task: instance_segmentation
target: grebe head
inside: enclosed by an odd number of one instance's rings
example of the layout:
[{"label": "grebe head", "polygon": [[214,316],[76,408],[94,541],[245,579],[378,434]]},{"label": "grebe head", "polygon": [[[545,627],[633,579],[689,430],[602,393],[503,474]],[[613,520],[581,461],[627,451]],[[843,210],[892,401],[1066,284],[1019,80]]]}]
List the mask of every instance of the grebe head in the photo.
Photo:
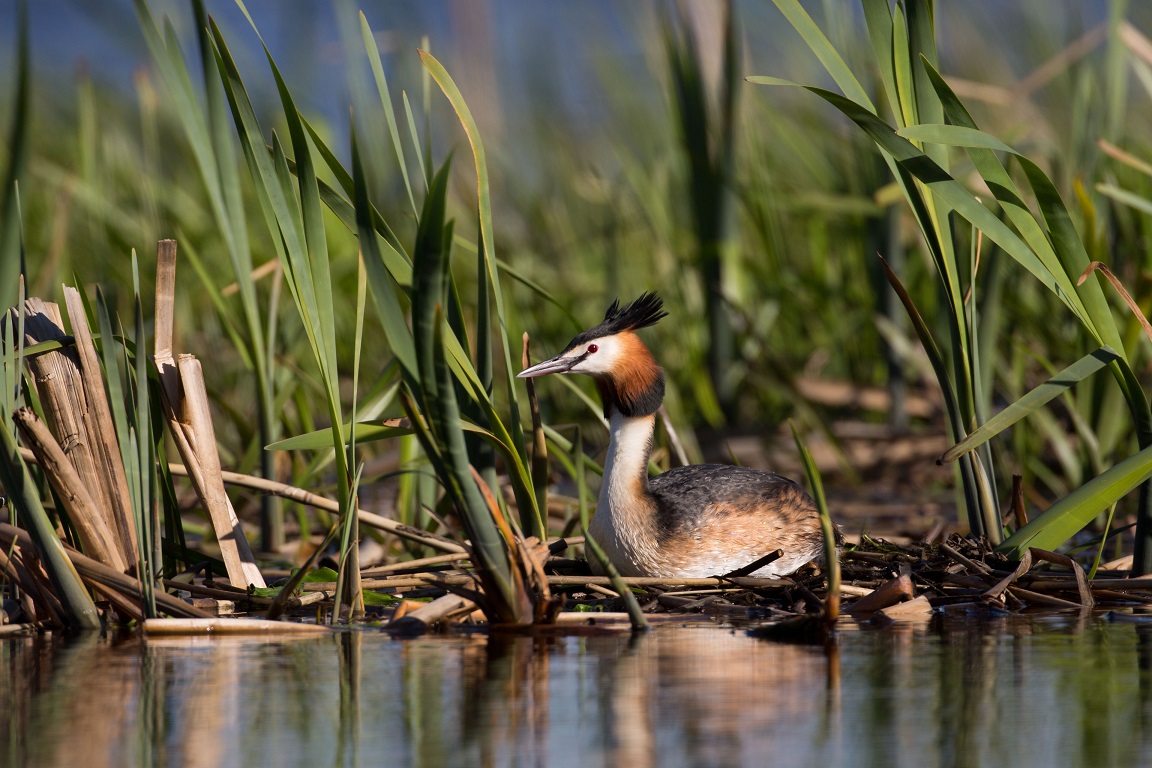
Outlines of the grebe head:
[{"label": "grebe head", "polygon": [[595,377],[603,400],[606,417],[614,408],[626,416],[648,415],[655,412],[662,402],[664,393],[664,375],[647,348],[634,331],[653,325],[667,315],[658,296],[650,291],[623,307],[614,301],[600,324],[575,336],[559,355],[530,367],[518,374],[521,379],[557,373],[581,373]]}]

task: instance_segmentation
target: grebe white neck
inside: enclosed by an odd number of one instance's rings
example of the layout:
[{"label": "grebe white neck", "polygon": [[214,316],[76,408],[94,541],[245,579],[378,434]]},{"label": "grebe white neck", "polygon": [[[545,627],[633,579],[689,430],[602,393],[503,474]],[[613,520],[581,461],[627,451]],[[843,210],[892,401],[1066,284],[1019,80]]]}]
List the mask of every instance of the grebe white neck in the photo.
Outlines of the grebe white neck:
[{"label": "grebe white neck", "polygon": [[647,467],[651,452],[655,421],[654,415],[628,417],[613,409],[610,419],[610,439],[598,504],[589,531],[624,575],[640,575],[634,564],[652,562],[656,557],[655,504],[648,490]]}]

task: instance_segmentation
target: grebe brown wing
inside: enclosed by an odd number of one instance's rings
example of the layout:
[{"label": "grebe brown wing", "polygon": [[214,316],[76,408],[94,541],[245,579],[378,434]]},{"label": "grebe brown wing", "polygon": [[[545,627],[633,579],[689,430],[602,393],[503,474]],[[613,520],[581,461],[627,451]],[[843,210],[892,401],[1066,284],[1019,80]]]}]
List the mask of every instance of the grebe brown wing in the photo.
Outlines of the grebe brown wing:
[{"label": "grebe brown wing", "polygon": [[760,568],[751,575],[773,577],[790,574],[807,562],[820,558],[823,546],[818,513],[812,500],[799,484],[774,472],[722,465],[697,465],[673,469],[649,480],[649,488],[655,508],[653,526],[661,561],[653,570],[681,576],[718,576],[749,565],[776,550],[781,550],[780,558]]}]

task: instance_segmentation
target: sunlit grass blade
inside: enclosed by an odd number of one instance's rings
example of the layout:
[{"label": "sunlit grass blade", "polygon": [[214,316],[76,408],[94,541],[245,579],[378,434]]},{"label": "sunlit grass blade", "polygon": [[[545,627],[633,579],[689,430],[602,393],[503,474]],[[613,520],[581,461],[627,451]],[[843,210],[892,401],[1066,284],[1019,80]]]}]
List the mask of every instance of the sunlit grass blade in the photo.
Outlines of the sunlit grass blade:
[{"label": "sunlit grass blade", "polygon": [[1062,394],[1076,384],[1092,375],[1119,358],[1119,354],[1108,347],[1101,347],[1058,373],[1002,410],[978,428],[974,430],[962,441],[952,447],[941,456],[940,462],[952,462],[961,455],[973,450]]},{"label": "sunlit grass blade", "polygon": [[155,595],[156,582],[162,557],[161,532],[158,519],[159,503],[156,492],[156,468],[154,460],[148,373],[149,367],[148,356],[141,351],[145,348],[145,323],[139,283],[136,255],[133,250],[135,342],[138,348],[131,369],[134,379],[134,425],[129,428],[129,451],[136,450],[132,460],[132,470],[125,470],[137,485],[133,497],[139,556],[138,576],[142,585],[144,604],[141,609],[146,618],[158,617]]},{"label": "sunlit grass blade", "polygon": [[354,202],[356,218],[356,229],[371,295],[390,348],[399,361],[406,376],[410,379],[418,376],[414,342],[400,300],[400,284],[394,272],[386,267],[380,248],[376,231],[372,225],[365,172],[362,164],[356,135],[354,130],[351,137],[352,167],[354,183]]},{"label": "sunlit grass blade", "polygon": [[[356,176],[345,168],[331,149],[309,122],[301,116],[301,120],[320,156],[336,179],[347,198],[321,180],[318,180],[321,198],[331,211],[352,231],[357,231],[359,218],[362,211],[370,216],[371,226],[380,234],[384,244],[382,255],[393,278],[401,285],[407,287],[411,285],[411,262],[401,242],[377,208],[366,198],[361,202],[356,192]],[[354,199],[356,204],[349,203],[348,198]]]},{"label": "sunlit grass blade", "polygon": [[380,55],[373,33],[363,12],[359,12],[359,18],[362,36],[372,72],[375,79],[398,164],[414,215],[418,217],[420,212],[415,202],[402,143],[400,137],[387,79],[385,75]]},{"label": "sunlit grass blade", "polygon": [[484,333],[498,330],[503,353],[509,405],[509,432],[517,442],[518,453],[526,456],[518,399],[509,332],[506,323],[507,316],[495,254],[495,234],[492,219],[492,208],[486,156],[479,130],[461,93],[443,66],[428,52],[420,51],[425,67],[452,105],[464,129],[472,150],[477,178],[477,198],[481,254],[494,303],[498,329],[484,329]]},{"label": "sunlit grass blade", "polygon": [[[966,435],[965,422],[945,359],[930,329],[899,279],[882,258],[880,258],[889,282],[903,304],[924,349],[939,383],[949,417],[947,422],[954,442],[960,442]],[[998,523],[992,519],[996,509],[989,507],[988,498],[991,494],[989,488],[981,483],[982,473],[976,471],[979,457],[968,454],[961,460],[971,463],[961,466],[960,474],[968,507],[969,522],[974,531],[988,536],[990,531],[999,529]]]},{"label": "sunlit grass blade", "polygon": [[1148,447],[1127,458],[1086,483],[1053,505],[1005,540],[997,549],[1018,556],[1029,547],[1054,550],[1082,529],[1098,515],[1152,476],[1152,447]]},{"label": "sunlit grass blade", "polygon": [[836,530],[829,511],[820,472],[797,428],[791,420],[789,426],[803,466],[811,494],[819,515],[824,547],[825,566],[827,574],[827,594],[824,604],[824,619],[827,626],[832,627],[839,615],[839,606],[841,575]]},{"label": "sunlit grass blade", "polygon": [[775,4],[805,41],[830,74],[838,86],[848,98],[875,111],[866,91],[839,53],[797,0],[775,0]]}]

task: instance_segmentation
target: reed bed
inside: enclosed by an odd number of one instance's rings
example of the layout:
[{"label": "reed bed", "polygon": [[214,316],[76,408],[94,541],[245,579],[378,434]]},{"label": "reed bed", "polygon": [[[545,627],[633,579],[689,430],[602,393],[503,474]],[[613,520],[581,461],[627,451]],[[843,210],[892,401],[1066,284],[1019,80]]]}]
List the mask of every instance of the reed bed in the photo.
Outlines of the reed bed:
[{"label": "reed bed", "polygon": [[[820,605],[831,622],[840,596],[896,614],[960,604],[1000,609],[1147,602],[1141,577],[1152,571],[1152,421],[1147,392],[1147,282],[1141,262],[1152,189],[1149,147],[1125,133],[1152,101],[1152,43],[1120,11],[1013,81],[980,88],[942,68],[933,3],[863,0],[861,35],[845,35],[792,0],[774,2],[793,33],[790,51],[814,55],[822,69],[794,68],[838,90],[750,72],[746,27],[728,3],[706,24],[689,11],[662,16],[652,36],[670,107],[658,131],[668,149],[657,162],[622,150],[607,181],[564,150],[551,153],[542,171],[574,182],[553,196],[518,189],[509,152],[483,134],[469,95],[427,45],[395,68],[364,13],[345,26],[344,55],[372,77],[357,82],[345,135],[300,110],[292,85],[267,47],[255,74],[200,0],[190,2],[194,37],[186,42],[142,0],[133,5],[153,66],[139,103],[145,155],[163,138],[173,151],[138,168],[99,141],[90,127],[117,113],[86,81],[79,89],[75,187],[84,223],[55,208],[66,248],[93,250],[94,269],[55,289],[61,266],[42,239],[61,171],[31,126],[32,79],[25,22],[17,47],[0,223],[0,408],[0,480],[7,502],[0,565],[13,614],[37,626],[94,629],[104,623],[227,614],[396,623],[398,631],[464,621],[521,629],[554,624],[569,612],[625,611],[636,629],[653,613],[800,616]],[[588,295],[649,289],[656,280],[685,320],[661,338],[672,383],[655,456],[662,467],[732,450],[678,424],[730,431],[751,423],[756,441],[790,415],[796,450],[833,542],[837,503],[860,489],[841,428],[849,418],[894,442],[939,437],[940,484],[969,539],[896,549],[872,542],[845,549],[842,584],[831,543],[824,570],[769,584],[730,574],[692,584],[593,578],[562,551],[586,530],[603,426],[595,401],[576,386],[581,409],[566,412],[513,377],[532,358],[526,328],[547,341],[571,336]],[[1045,88],[1067,98],[1024,129],[1003,111]],[[1083,80],[1103,81],[1109,102],[1099,126],[1068,92]],[[1128,584],[1099,577],[1114,548],[1132,552]],[[831,456],[820,467],[803,443],[824,437]],[[850,485],[824,497],[821,470]],[[1091,547],[1075,562],[1057,554],[1087,540]],[[110,178],[135,178],[129,204]],[[239,2],[257,48],[258,24]],[[413,89],[388,80],[399,69]]]}]

